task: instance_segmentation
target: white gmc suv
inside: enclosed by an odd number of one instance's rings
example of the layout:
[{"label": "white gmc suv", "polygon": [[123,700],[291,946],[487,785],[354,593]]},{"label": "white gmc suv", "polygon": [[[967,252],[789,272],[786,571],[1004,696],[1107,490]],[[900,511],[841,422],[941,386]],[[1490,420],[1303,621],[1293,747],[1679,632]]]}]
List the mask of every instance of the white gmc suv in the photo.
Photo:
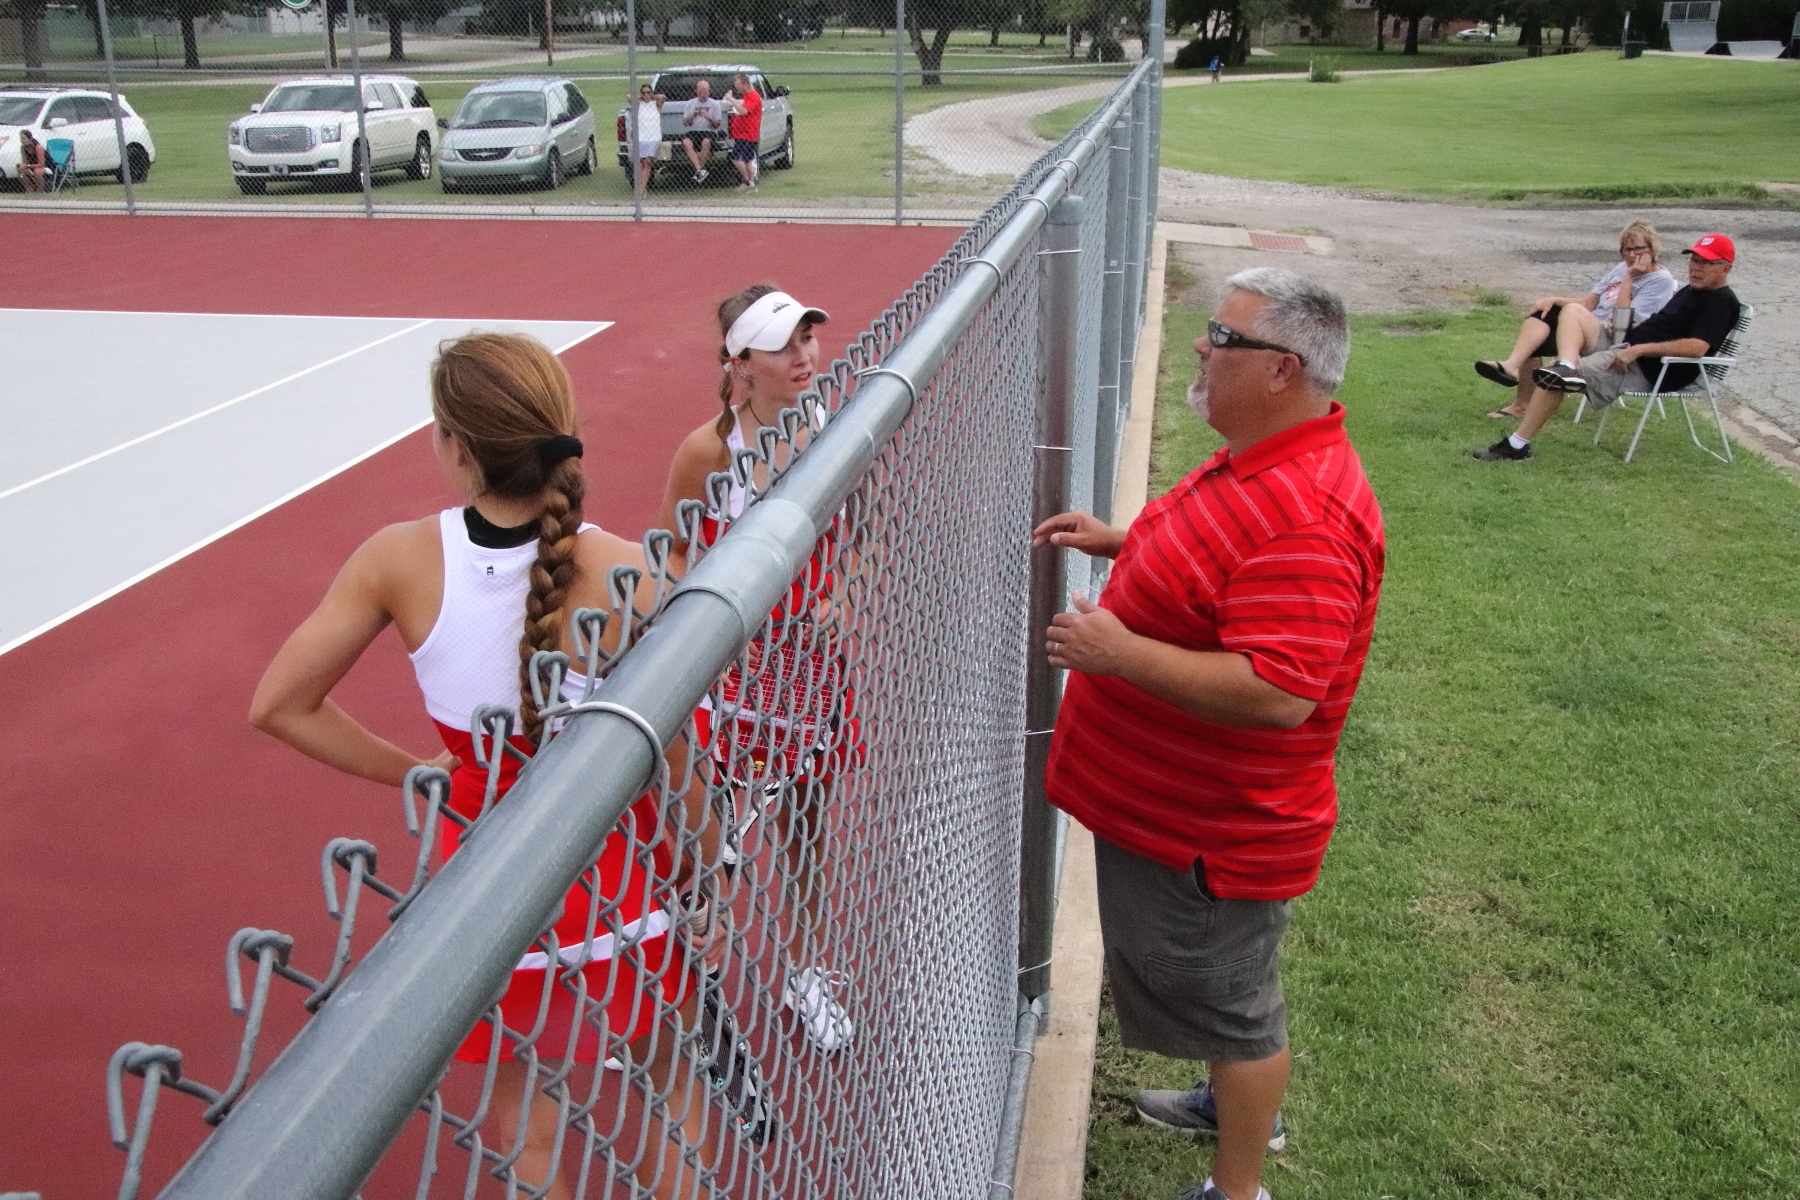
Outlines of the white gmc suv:
[{"label": "white gmc suv", "polygon": [[[270,182],[336,176],[355,180],[365,149],[357,140],[356,92],[350,76],[308,77],[280,83],[249,115],[233,120],[227,132],[228,154],[235,179],[244,194],[263,194]],[[368,138],[367,154],[371,172],[401,167],[412,180],[430,178],[437,121],[420,86],[409,78],[387,75],[363,76],[364,122]]]}]

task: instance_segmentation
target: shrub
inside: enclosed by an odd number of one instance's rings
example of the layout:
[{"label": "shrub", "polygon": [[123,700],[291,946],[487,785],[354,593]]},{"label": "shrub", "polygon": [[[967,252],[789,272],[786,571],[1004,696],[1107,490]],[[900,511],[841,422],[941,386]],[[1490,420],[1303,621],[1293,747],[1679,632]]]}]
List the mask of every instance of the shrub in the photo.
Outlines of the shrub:
[{"label": "shrub", "polygon": [[1234,60],[1233,53],[1235,47],[1232,39],[1220,38],[1193,38],[1178,50],[1173,65],[1178,70],[1205,69],[1216,55],[1225,66],[1240,65],[1241,60]]},{"label": "shrub", "polygon": [[1308,81],[1316,83],[1334,83],[1339,82],[1339,74],[1337,70],[1335,59],[1328,58],[1309,61]]},{"label": "shrub", "polygon": [[1089,62],[1113,63],[1125,61],[1125,52],[1121,43],[1109,35],[1100,34],[1093,37],[1087,56]]}]

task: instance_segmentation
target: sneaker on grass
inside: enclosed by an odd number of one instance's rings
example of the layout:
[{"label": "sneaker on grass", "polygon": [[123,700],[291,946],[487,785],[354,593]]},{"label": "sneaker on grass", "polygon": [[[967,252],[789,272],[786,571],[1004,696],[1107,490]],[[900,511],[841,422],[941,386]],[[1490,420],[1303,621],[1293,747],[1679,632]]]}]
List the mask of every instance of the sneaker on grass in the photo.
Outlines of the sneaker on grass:
[{"label": "sneaker on grass", "polygon": [[[1145,1123],[1192,1135],[1216,1137],[1218,1133],[1216,1106],[1209,1079],[1203,1078],[1190,1091],[1152,1090],[1139,1091],[1135,1098],[1136,1111]],[[1286,1141],[1284,1122],[1278,1112],[1268,1146],[1270,1152],[1277,1153],[1285,1149]],[[1203,1189],[1192,1189],[1192,1195],[1199,1196]]]},{"label": "sneaker on grass", "polygon": [[783,991],[784,1005],[798,1014],[805,1036],[823,1053],[835,1053],[849,1043],[853,1035],[853,1027],[843,1004],[836,999],[835,992],[847,982],[847,977],[840,972],[830,972],[821,967],[810,967],[790,974]]},{"label": "sneaker on grass", "polygon": [[[1176,1200],[1229,1200],[1225,1193],[1216,1186],[1207,1186],[1203,1185],[1187,1189]],[[1264,1188],[1259,1188],[1256,1200],[1271,1200],[1269,1192]]]},{"label": "sneaker on grass", "polygon": [[1502,438],[1490,446],[1470,452],[1471,457],[1479,461],[1518,461],[1532,458],[1532,449],[1529,443],[1522,448],[1515,448],[1508,438]]}]

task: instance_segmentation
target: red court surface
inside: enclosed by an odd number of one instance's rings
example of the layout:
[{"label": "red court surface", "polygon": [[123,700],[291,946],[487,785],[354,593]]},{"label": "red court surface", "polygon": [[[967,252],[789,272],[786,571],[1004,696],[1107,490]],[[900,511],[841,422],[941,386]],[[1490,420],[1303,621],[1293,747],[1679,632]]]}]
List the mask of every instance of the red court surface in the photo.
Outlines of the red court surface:
[{"label": "red court surface", "polygon": [[[317,858],[332,836],[364,837],[379,846],[384,876],[404,875],[415,851],[394,792],[337,774],[250,730],[243,719],[259,673],[353,548],[378,527],[452,505],[421,431],[0,658],[0,723],[13,750],[0,826],[0,891],[7,913],[0,941],[1,1191],[39,1191],[49,1200],[116,1195],[124,1156],[107,1145],[103,1079],[111,1051],[128,1040],[177,1046],[191,1076],[219,1088],[230,1078],[242,1024],[226,1010],[223,953],[233,931],[251,925],[295,936],[294,966],[317,977],[327,970],[336,927],[324,914]],[[834,314],[824,345],[848,343],[951,244],[955,229],[801,226],[7,216],[0,307],[175,312],[611,320],[618,324],[564,354],[584,413],[590,520],[632,537],[654,519],[669,458],[681,437],[717,409],[716,300],[741,285],[768,278]],[[385,635],[336,694],[378,733],[427,753],[435,741],[398,642]],[[204,1134],[198,1101],[166,1091],[159,1105],[143,1194],[151,1197]],[[258,1060],[259,1071],[301,1023],[300,991],[277,980]],[[7,347],[8,386],[18,386],[30,347]],[[369,896],[364,943],[385,925]]]}]

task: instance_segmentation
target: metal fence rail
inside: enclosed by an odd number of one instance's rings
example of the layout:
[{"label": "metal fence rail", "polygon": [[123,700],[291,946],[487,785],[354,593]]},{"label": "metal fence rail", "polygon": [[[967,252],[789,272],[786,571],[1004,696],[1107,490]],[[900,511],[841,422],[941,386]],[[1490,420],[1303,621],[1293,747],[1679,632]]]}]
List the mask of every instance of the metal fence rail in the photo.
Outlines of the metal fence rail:
[{"label": "metal fence rail", "polygon": [[[1059,603],[1066,555],[1027,546],[1034,515],[1110,494],[1127,387],[1117,385],[1139,323],[1158,62],[1139,66],[1100,111],[1033,166],[735,464],[708,482],[720,514],[735,482],[749,502],[715,531],[698,501],[678,513],[695,550],[681,579],[669,578],[667,533],[645,536],[650,583],[615,572],[613,611],[575,614],[576,645],[597,647],[604,626],[624,631],[615,655],[598,654],[580,700],[544,710],[561,721],[501,801],[458,814],[440,772],[415,771],[404,796],[421,845],[401,870],[366,842],[337,838],[321,858],[328,904],[343,933],[330,954],[269,930],[241,930],[229,948],[232,1008],[246,1018],[238,1074],[220,1089],[181,1076],[177,1050],[132,1042],[115,1055],[107,1080],[114,1141],[128,1152],[121,1198],[134,1196],[160,1090],[197,1096],[217,1129],[160,1194],[166,1197],[534,1196],[967,1197],[1009,1194],[1030,1045],[1048,989],[1056,828],[1037,774],[1058,690],[1033,628]],[[258,1031],[277,976],[304,989],[310,1021],[252,1085]],[[477,749],[497,780],[510,713],[477,713]],[[352,965],[353,926],[382,904],[394,926]],[[529,966],[548,969],[526,1005],[496,998]],[[567,659],[539,654],[540,695],[556,697]],[[435,841],[454,825],[462,846],[432,873]],[[542,1163],[531,1158],[537,1112],[555,1138]],[[125,1075],[144,1079],[130,1119]]]}]

